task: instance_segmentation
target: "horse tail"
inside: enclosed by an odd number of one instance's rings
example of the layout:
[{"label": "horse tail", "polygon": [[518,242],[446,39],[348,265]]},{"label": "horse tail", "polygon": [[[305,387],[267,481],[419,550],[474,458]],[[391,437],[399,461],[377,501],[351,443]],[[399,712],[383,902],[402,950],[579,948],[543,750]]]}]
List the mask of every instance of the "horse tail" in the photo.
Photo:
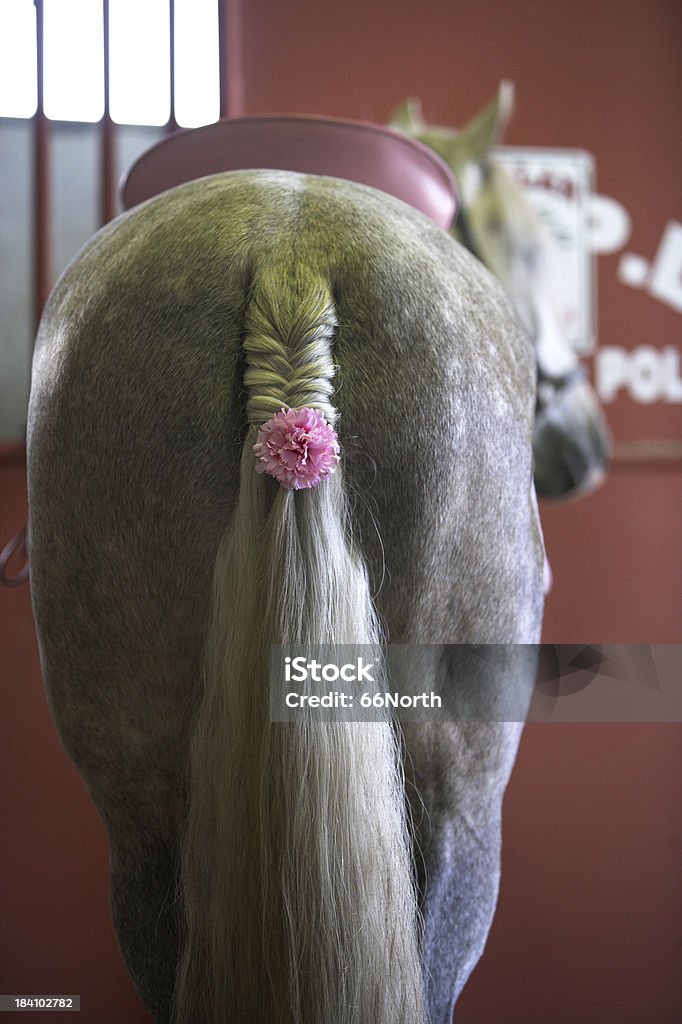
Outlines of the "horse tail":
[{"label": "horse tail", "polygon": [[201,701],[191,743],[188,817],[182,850],[181,893],[186,915],[184,948],[178,972],[175,1021],[185,1024],[262,1024],[423,1024],[425,1017],[418,920],[399,745],[391,723],[320,723],[302,713],[295,723],[270,723],[268,675],[271,644],[374,643],[380,634],[363,561],[351,537],[341,467],[317,487],[289,491],[256,471],[253,450],[258,428],[284,407],[317,408],[332,425],[338,416],[332,404],[332,346],[337,321],[328,284],[294,270],[285,286],[282,276],[262,272],[253,284],[246,318],[245,341],[248,431],[242,452],[238,501],[216,558]]}]

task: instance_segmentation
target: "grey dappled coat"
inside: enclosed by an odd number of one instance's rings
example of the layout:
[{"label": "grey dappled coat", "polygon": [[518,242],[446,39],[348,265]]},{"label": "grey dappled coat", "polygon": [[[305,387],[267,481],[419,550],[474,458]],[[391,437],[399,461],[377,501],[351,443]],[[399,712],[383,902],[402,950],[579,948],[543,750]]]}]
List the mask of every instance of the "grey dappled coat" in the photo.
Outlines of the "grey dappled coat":
[{"label": "grey dappled coat", "polygon": [[[202,697],[202,659],[217,550],[238,502],[240,460],[247,432],[243,342],[245,318],[265,279],[286,290],[312,279],[328,289],[337,320],[332,352],[343,479],[355,541],[363,554],[381,623],[390,642],[422,644],[536,643],[540,635],[543,553],[531,483],[535,372],[533,351],[500,287],[477,261],[420,213],[383,193],[349,182],[283,172],[240,171],[195,181],[152,199],[101,230],[70,265],[52,294],[40,328],[34,365],[29,428],[30,539],[34,607],[48,697],[63,743],[84,778],[110,835],[113,921],[129,972],[157,1021],[169,1021],[184,916],[179,839],[187,811],[187,764],[192,724]],[[500,805],[522,727],[494,721],[403,725],[409,798],[413,806],[415,863],[424,918],[423,971],[428,1021],[443,1024],[483,948],[495,904],[499,871]],[[407,968],[378,937],[379,964],[358,982],[371,992],[362,1005],[378,1008],[372,1020],[332,1008],[328,1020],[415,1024],[389,997]],[[426,664],[457,693],[469,663],[448,647]],[[494,681],[491,703],[514,679],[530,691],[533,664],[510,656]],[[205,1018],[247,1021],[250,1017],[213,1007]],[[292,1010],[278,1001],[267,1019],[289,1021]],[[257,807],[252,820],[233,823],[237,833],[256,827]],[[371,818],[357,841],[371,842]]]}]

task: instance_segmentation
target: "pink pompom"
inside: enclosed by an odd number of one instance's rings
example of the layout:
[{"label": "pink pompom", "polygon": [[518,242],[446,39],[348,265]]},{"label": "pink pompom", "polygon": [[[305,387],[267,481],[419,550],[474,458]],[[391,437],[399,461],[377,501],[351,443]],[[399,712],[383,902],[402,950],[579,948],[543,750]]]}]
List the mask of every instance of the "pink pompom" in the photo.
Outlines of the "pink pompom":
[{"label": "pink pompom", "polygon": [[257,458],[256,472],[270,474],[286,489],[303,489],[315,486],[333,473],[339,461],[339,446],[336,432],[319,411],[309,408],[284,408],[261,427],[253,450]]}]

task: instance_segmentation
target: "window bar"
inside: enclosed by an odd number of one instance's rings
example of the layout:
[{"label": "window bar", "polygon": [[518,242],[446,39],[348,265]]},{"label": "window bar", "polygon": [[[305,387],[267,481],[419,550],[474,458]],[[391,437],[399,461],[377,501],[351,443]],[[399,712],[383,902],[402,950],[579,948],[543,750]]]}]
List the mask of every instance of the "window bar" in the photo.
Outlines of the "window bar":
[{"label": "window bar", "polygon": [[104,85],[104,110],[100,125],[100,224],[106,224],[116,216],[115,196],[116,192],[115,169],[115,129],[110,114],[110,33],[109,0],[103,0],[103,63]]},{"label": "window bar", "polygon": [[171,133],[177,130],[178,126],[175,115],[175,0],[169,0],[169,31],[170,65],[169,69],[170,75],[170,109],[169,118],[165,128],[166,132]]},{"label": "window bar", "polygon": [[244,110],[244,96],[241,39],[242,35],[241,16],[241,0],[219,0],[219,66],[220,88],[220,118],[243,116]]},{"label": "window bar", "polygon": [[51,237],[50,227],[51,207],[50,141],[51,127],[44,113],[44,37],[43,0],[34,0],[36,11],[37,96],[37,109],[34,118],[34,221],[33,244],[34,304],[34,335],[37,330],[45,303],[51,287],[51,259],[50,255]]}]

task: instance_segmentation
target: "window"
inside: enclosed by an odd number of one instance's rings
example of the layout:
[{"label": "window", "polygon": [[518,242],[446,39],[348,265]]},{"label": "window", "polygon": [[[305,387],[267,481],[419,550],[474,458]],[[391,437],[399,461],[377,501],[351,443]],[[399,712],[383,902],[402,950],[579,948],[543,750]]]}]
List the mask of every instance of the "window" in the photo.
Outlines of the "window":
[{"label": "window", "polygon": [[0,0],[0,116],[30,118],[35,114],[37,106],[36,31],[35,8],[31,0]]},{"label": "window", "polygon": [[[169,0],[109,0],[110,85],[110,115],[119,124],[164,125],[170,117],[170,19]],[[94,0],[44,0],[44,106],[46,115],[52,120],[98,122],[104,111],[104,61],[103,4]],[[180,126],[193,127],[216,121],[219,116],[219,65],[218,0],[175,0],[175,118]],[[27,118],[35,114],[37,102],[36,73],[36,10],[32,0],[0,0],[0,116]]]}]

